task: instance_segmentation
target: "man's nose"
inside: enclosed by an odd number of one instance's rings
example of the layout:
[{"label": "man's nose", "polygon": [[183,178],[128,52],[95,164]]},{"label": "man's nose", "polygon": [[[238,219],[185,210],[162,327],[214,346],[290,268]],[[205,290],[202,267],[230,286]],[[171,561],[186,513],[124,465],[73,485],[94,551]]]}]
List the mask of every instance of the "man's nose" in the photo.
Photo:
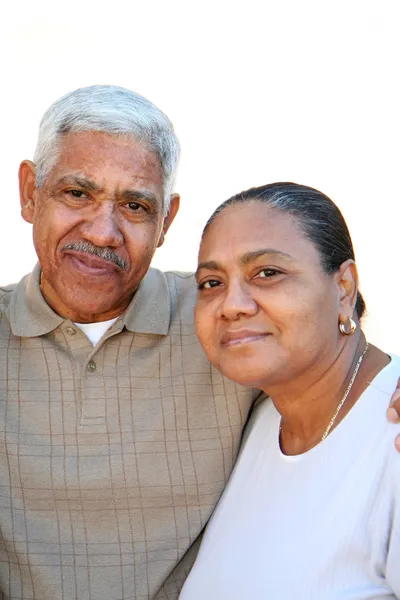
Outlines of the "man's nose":
[{"label": "man's nose", "polygon": [[85,239],[91,242],[96,246],[101,247],[118,247],[123,244],[124,238],[118,220],[118,215],[112,202],[108,203],[103,203],[94,210],[85,222],[82,228],[82,234]]},{"label": "man's nose", "polygon": [[236,320],[242,316],[252,316],[258,312],[258,305],[253,296],[252,291],[250,286],[244,282],[236,281],[228,284],[220,306],[221,315],[227,319],[232,320]]}]

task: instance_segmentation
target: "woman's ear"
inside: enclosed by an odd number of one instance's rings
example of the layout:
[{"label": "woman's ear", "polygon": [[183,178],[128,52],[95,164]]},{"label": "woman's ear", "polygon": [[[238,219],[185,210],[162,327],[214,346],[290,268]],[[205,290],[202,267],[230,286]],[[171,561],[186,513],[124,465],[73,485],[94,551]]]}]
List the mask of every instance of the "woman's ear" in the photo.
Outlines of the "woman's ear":
[{"label": "woman's ear", "polygon": [[354,310],[357,299],[358,283],[358,272],[354,260],[348,259],[341,264],[335,275],[338,288],[339,298],[338,296],[339,306],[339,321],[343,321],[350,317],[351,319],[353,316]]},{"label": "woman's ear", "polygon": [[27,160],[21,163],[19,170],[19,184],[20,196],[21,214],[24,220],[32,224],[34,216],[36,189],[35,183],[36,175],[36,169],[35,164]]}]

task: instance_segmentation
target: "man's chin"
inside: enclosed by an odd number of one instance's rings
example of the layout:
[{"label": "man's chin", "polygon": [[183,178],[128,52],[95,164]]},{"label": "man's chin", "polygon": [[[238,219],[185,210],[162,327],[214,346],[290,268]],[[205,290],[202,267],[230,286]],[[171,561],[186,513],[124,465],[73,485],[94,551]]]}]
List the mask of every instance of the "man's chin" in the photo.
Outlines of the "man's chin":
[{"label": "man's chin", "polygon": [[104,289],[97,285],[93,292],[90,285],[84,287],[76,284],[76,281],[72,287],[63,286],[57,289],[42,289],[43,296],[48,304],[58,315],[76,322],[92,322],[111,319],[123,313],[130,301],[130,298],[125,298],[115,293],[117,290],[115,286],[104,286]]}]

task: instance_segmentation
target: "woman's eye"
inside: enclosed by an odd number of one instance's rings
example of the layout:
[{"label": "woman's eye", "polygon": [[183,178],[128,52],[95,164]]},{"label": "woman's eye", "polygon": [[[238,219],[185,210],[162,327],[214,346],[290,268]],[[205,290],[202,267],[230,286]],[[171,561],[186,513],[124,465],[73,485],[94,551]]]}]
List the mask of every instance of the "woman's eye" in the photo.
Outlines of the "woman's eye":
[{"label": "woman's eye", "polygon": [[205,289],[209,289],[220,286],[220,282],[216,280],[209,280],[202,283],[198,284],[198,289],[200,290]]},{"label": "woman's eye", "polygon": [[268,269],[262,269],[262,270],[258,272],[257,276],[261,278],[269,278],[275,275],[281,274],[280,273],[278,270],[270,268],[266,268]]}]

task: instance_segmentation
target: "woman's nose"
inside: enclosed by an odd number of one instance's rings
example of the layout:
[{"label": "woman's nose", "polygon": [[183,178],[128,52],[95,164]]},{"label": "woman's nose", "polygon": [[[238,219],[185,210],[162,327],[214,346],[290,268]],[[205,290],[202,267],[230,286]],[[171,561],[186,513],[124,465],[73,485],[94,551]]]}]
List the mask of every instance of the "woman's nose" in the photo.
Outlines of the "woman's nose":
[{"label": "woman's nose", "polygon": [[252,316],[258,311],[258,305],[252,294],[249,286],[240,282],[234,282],[236,283],[231,283],[227,286],[226,291],[222,300],[220,309],[222,316],[230,320],[235,320],[243,316]]}]

